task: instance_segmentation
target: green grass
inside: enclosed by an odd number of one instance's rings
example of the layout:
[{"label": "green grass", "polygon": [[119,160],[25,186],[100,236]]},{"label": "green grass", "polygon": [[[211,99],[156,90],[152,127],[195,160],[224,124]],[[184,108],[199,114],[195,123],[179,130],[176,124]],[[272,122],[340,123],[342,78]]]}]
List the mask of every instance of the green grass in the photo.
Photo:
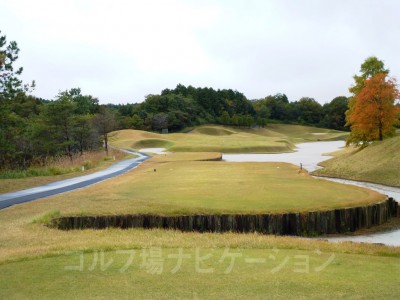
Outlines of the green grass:
[{"label": "green grass", "polygon": [[382,195],[365,189],[312,178],[307,174],[300,172],[296,166],[283,163],[235,163],[212,161],[178,160],[185,157],[181,154],[174,159],[162,155],[148,161],[140,166],[137,171],[108,180],[101,184],[101,190],[97,185],[73,192],[56,196],[42,200],[48,202],[48,209],[58,209],[63,214],[99,214],[148,213],[174,215],[181,214],[212,213],[267,213],[300,212],[319,210],[325,210],[341,207],[352,207],[377,202],[383,199]]},{"label": "green grass", "polygon": [[210,126],[202,126],[194,129],[192,132],[194,132],[207,135],[218,136],[231,135],[236,133],[236,132],[233,128],[231,129],[226,128],[228,127]]},{"label": "green grass", "polygon": [[115,132],[109,141],[115,146],[122,148],[130,148],[138,150],[142,148],[157,147],[162,147],[173,152],[211,152],[234,153],[271,153],[290,152],[294,151],[295,143],[322,140],[344,139],[347,134],[343,132],[312,127],[296,125],[278,124],[272,124],[265,128],[251,129],[230,127],[213,125],[208,125],[197,127],[188,133],[159,134],[134,130],[123,130]]},{"label": "green grass", "polygon": [[[172,257],[181,250],[170,248],[153,248],[159,250],[162,260],[158,274],[154,274],[150,267],[142,264],[142,253],[150,253],[148,249],[130,249],[125,252],[110,251],[106,252],[97,252],[98,261],[94,264],[95,251],[83,254],[83,271],[65,270],[70,266],[78,266],[80,262],[79,254],[71,253],[49,258],[11,263],[0,266],[0,281],[2,285],[0,292],[0,298],[7,299],[27,298],[32,299],[53,299],[57,298],[92,299],[96,298],[107,299],[186,299],[190,298],[213,299],[251,298],[258,299],[272,298],[327,299],[348,298],[389,299],[397,298],[400,290],[398,283],[400,258],[318,252],[314,251],[279,249],[242,249],[230,248],[228,253],[237,255],[230,271],[230,256],[223,258],[225,249],[213,248],[181,249],[188,258],[183,259],[181,266],[177,267],[178,260]],[[254,263],[248,259],[264,258],[266,262]],[[126,265],[131,254],[134,258],[127,269],[121,272]],[[100,261],[102,254],[105,262],[101,271]],[[323,270],[317,269],[327,263]],[[199,261],[199,257],[207,259]]]},{"label": "green grass", "polygon": [[136,142],[132,145],[132,148],[138,149],[147,148],[166,148],[172,145],[173,145],[173,143],[167,140],[161,139],[144,139]]},{"label": "green grass", "polygon": [[48,212],[34,219],[34,220],[31,222],[35,224],[48,225],[53,218],[56,218],[60,216],[60,211],[58,210],[55,210]]},{"label": "green grass", "polygon": [[314,172],[315,175],[324,176],[336,177],[349,179],[366,181],[394,186],[400,186],[400,136],[396,136],[385,140],[381,142],[377,141],[362,150],[352,148],[336,153],[337,156],[320,164],[326,168],[318,170]]}]

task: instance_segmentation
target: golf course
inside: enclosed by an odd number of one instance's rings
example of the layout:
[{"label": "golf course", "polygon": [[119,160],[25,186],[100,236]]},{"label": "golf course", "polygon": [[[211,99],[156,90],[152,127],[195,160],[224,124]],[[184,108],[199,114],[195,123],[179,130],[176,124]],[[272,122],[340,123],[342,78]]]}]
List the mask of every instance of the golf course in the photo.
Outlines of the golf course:
[{"label": "golf course", "polygon": [[[50,226],[53,219],[71,216],[114,216],[130,214],[148,214],[161,216],[306,213],[367,206],[382,202],[387,198],[378,192],[358,187],[336,183],[313,177],[298,165],[275,162],[246,162],[240,163],[221,161],[222,153],[284,153],[296,151],[296,144],[340,140],[345,140],[347,132],[298,125],[272,124],[264,128],[245,129],[227,126],[207,125],[196,127],[185,133],[161,134],[137,130],[123,130],[110,133],[110,144],[114,147],[139,151],[144,148],[165,148],[165,154],[155,155],[127,173],[82,189],[9,207],[0,211],[0,298],[12,299],[27,298],[35,299],[68,298],[85,299],[88,286],[91,291],[90,298],[217,298],[226,299],[246,297],[263,298],[270,293],[281,298],[334,298],[343,297],[394,298],[398,296],[398,279],[400,275],[400,248],[374,244],[334,243],[325,240],[263,234],[258,232],[244,233],[183,232],[175,230],[132,228],[124,229],[116,228],[73,230],[61,230]],[[391,138],[387,143],[397,143],[398,138]]]},{"label": "golf course", "polygon": [[156,0],[148,1],[42,1],[14,0],[0,2],[0,26],[0,300],[183,299],[280,299],[285,300],[400,299],[400,40],[400,1],[281,1],[277,0],[231,1]]}]

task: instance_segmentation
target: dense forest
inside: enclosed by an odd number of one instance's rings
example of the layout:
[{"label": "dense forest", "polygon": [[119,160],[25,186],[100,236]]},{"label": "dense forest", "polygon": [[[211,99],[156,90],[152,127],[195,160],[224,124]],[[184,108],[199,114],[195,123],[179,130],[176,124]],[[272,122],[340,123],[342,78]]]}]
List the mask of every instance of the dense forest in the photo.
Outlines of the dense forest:
[{"label": "dense forest", "polygon": [[347,97],[338,97],[323,106],[314,99],[305,97],[291,103],[285,94],[269,95],[262,99],[248,100],[244,94],[232,89],[216,90],[212,88],[197,88],[178,84],[175,89],[163,89],[160,94],[147,96],[142,103],[101,105],[95,96],[83,94],[79,87],[60,92],[53,100],[39,98],[32,95],[36,84],[25,84],[19,79],[23,68],[15,69],[14,64],[18,57],[19,49],[15,41],[7,44],[5,35],[0,37],[0,169],[26,169],[33,165],[45,165],[52,157],[67,156],[71,160],[87,151],[98,149],[104,145],[108,151],[108,133],[114,130],[127,128],[144,130],[177,132],[193,126],[209,123],[243,127],[265,127],[270,122],[283,122],[317,126],[341,130],[345,129],[345,114],[348,104]]},{"label": "dense forest", "polygon": [[142,103],[119,105],[107,105],[119,114],[119,128],[130,128],[148,130],[160,130],[166,127],[170,131],[180,131],[187,127],[210,123],[245,127],[266,126],[268,122],[282,122],[324,127],[341,130],[345,130],[345,113],[348,103],[348,98],[343,96],[334,98],[330,103],[322,105],[313,98],[304,97],[297,101],[290,102],[285,94],[270,95],[262,99],[248,100],[243,93],[230,89],[216,90],[212,88],[197,88],[178,84],[175,89],[165,89],[158,95],[149,95]]}]

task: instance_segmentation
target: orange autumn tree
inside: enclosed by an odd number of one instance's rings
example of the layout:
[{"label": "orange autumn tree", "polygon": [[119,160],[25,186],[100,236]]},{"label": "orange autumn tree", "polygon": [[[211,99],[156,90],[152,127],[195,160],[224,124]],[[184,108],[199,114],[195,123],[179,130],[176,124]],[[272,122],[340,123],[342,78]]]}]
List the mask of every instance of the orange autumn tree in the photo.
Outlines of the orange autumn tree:
[{"label": "orange autumn tree", "polygon": [[392,135],[395,131],[394,126],[398,122],[397,109],[395,102],[400,96],[397,86],[396,80],[388,77],[386,73],[379,73],[365,80],[362,89],[353,97],[353,106],[347,115],[347,121],[351,129],[351,133],[347,141],[348,144],[352,143],[357,145],[361,145],[365,146],[369,142],[376,140],[383,140],[384,137]]}]

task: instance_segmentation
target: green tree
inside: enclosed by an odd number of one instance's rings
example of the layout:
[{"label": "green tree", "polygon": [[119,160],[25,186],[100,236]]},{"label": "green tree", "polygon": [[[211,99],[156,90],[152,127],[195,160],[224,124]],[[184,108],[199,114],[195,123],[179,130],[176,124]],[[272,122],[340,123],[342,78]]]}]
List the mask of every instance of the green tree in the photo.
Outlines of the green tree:
[{"label": "green tree", "polygon": [[81,90],[80,88],[73,88],[62,92],[58,95],[61,96],[68,97],[72,102],[76,103],[76,107],[75,112],[77,114],[83,115],[90,114],[94,114],[98,111],[99,103],[98,99],[90,95],[82,95]]},{"label": "green tree", "polygon": [[361,75],[354,75],[353,78],[355,82],[349,89],[350,93],[354,95],[358,94],[364,86],[366,80],[378,74],[379,73],[389,74],[389,69],[385,69],[384,62],[380,60],[376,57],[375,56],[371,56],[371,57],[366,58],[363,64],[361,65],[360,70]]},{"label": "green tree", "polygon": [[245,127],[246,125],[246,117],[242,115],[239,115],[238,118],[238,123],[239,127]]},{"label": "green tree", "polygon": [[42,116],[43,123],[46,125],[44,129],[48,131],[48,139],[53,142],[55,148],[54,151],[56,153],[63,149],[65,153],[69,157],[72,162],[73,158],[74,147],[76,143],[74,139],[74,129],[75,125],[74,112],[76,108],[76,104],[67,95],[59,94],[58,99],[45,106]]},{"label": "green tree", "polygon": [[239,117],[238,115],[234,115],[232,118],[232,125],[237,126],[239,126]]},{"label": "green tree", "polygon": [[257,113],[258,116],[263,119],[267,119],[270,118],[271,113],[267,106],[263,105],[259,110]]},{"label": "green tree", "polygon": [[167,129],[168,128],[169,118],[168,114],[164,113],[158,113],[153,116],[152,123],[152,127],[153,129],[158,131],[163,129]]},{"label": "green tree", "polygon": [[269,110],[271,119],[278,120],[287,120],[288,117],[287,110],[289,103],[287,96],[284,94],[277,93],[279,94],[277,94],[273,96],[267,96],[265,99],[265,104],[268,109]]},{"label": "green tree", "polygon": [[299,123],[306,124],[311,124],[315,125],[319,124],[322,118],[322,107],[315,99],[307,97],[304,97],[294,104],[297,105],[299,115],[297,116],[297,120]]},{"label": "green tree", "polygon": [[264,128],[267,124],[267,120],[266,118],[258,117],[256,121],[258,126]]},{"label": "green tree", "polygon": [[15,40],[7,44],[6,36],[0,36],[0,124],[0,168],[15,168],[21,166],[20,161],[23,161],[22,165],[25,165],[28,143],[24,136],[28,127],[27,120],[24,116],[20,116],[14,101],[18,96],[20,100],[25,97],[25,91],[35,86],[33,81],[31,86],[23,84],[19,77],[22,74],[23,68],[15,68],[14,64],[18,58],[19,49]]},{"label": "green tree", "polygon": [[324,116],[321,125],[328,128],[339,130],[345,130],[346,119],[345,114],[348,108],[348,103],[349,101],[347,97],[343,96],[338,96],[340,97],[335,97],[332,101],[323,105],[323,114]]},{"label": "green tree", "polygon": [[81,156],[85,150],[90,150],[98,147],[98,136],[95,131],[92,125],[92,121],[93,117],[92,115],[75,115],[73,118],[74,127],[73,130],[73,137],[76,142],[78,148]]},{"label": "green tree", "polygon": [[254,119],[251,115],[247,115],[244,117],[245,121],[245,125],[250,128],[254,125]]},{"label": "green tree", "polygon": [[223,125],[230,125],[231,121],[231,119],[228,112],[227,111],[223,111],[222,115],[221,116],[221,121]]},{"label": "green tree", "polygon": [[18,54],[20,50],[17,45],[16,41],[11,41],[7,46],[6,36],[0,36],[0,100],[2,101],[9,100],[15,97],[19,92],[23,92],[27,91],[31,88],[34,88],[35,85],[34,80],[31,85],[23,85],[22,81],[19,77],[23,71],[22,67],[15,69],[14,66],[15,61],[18,59]]},{"label": "green tree", "polygon": [[136,114],[131,117],[131,128],[141,130],[144,124],[144,120],[138,115]]}]

